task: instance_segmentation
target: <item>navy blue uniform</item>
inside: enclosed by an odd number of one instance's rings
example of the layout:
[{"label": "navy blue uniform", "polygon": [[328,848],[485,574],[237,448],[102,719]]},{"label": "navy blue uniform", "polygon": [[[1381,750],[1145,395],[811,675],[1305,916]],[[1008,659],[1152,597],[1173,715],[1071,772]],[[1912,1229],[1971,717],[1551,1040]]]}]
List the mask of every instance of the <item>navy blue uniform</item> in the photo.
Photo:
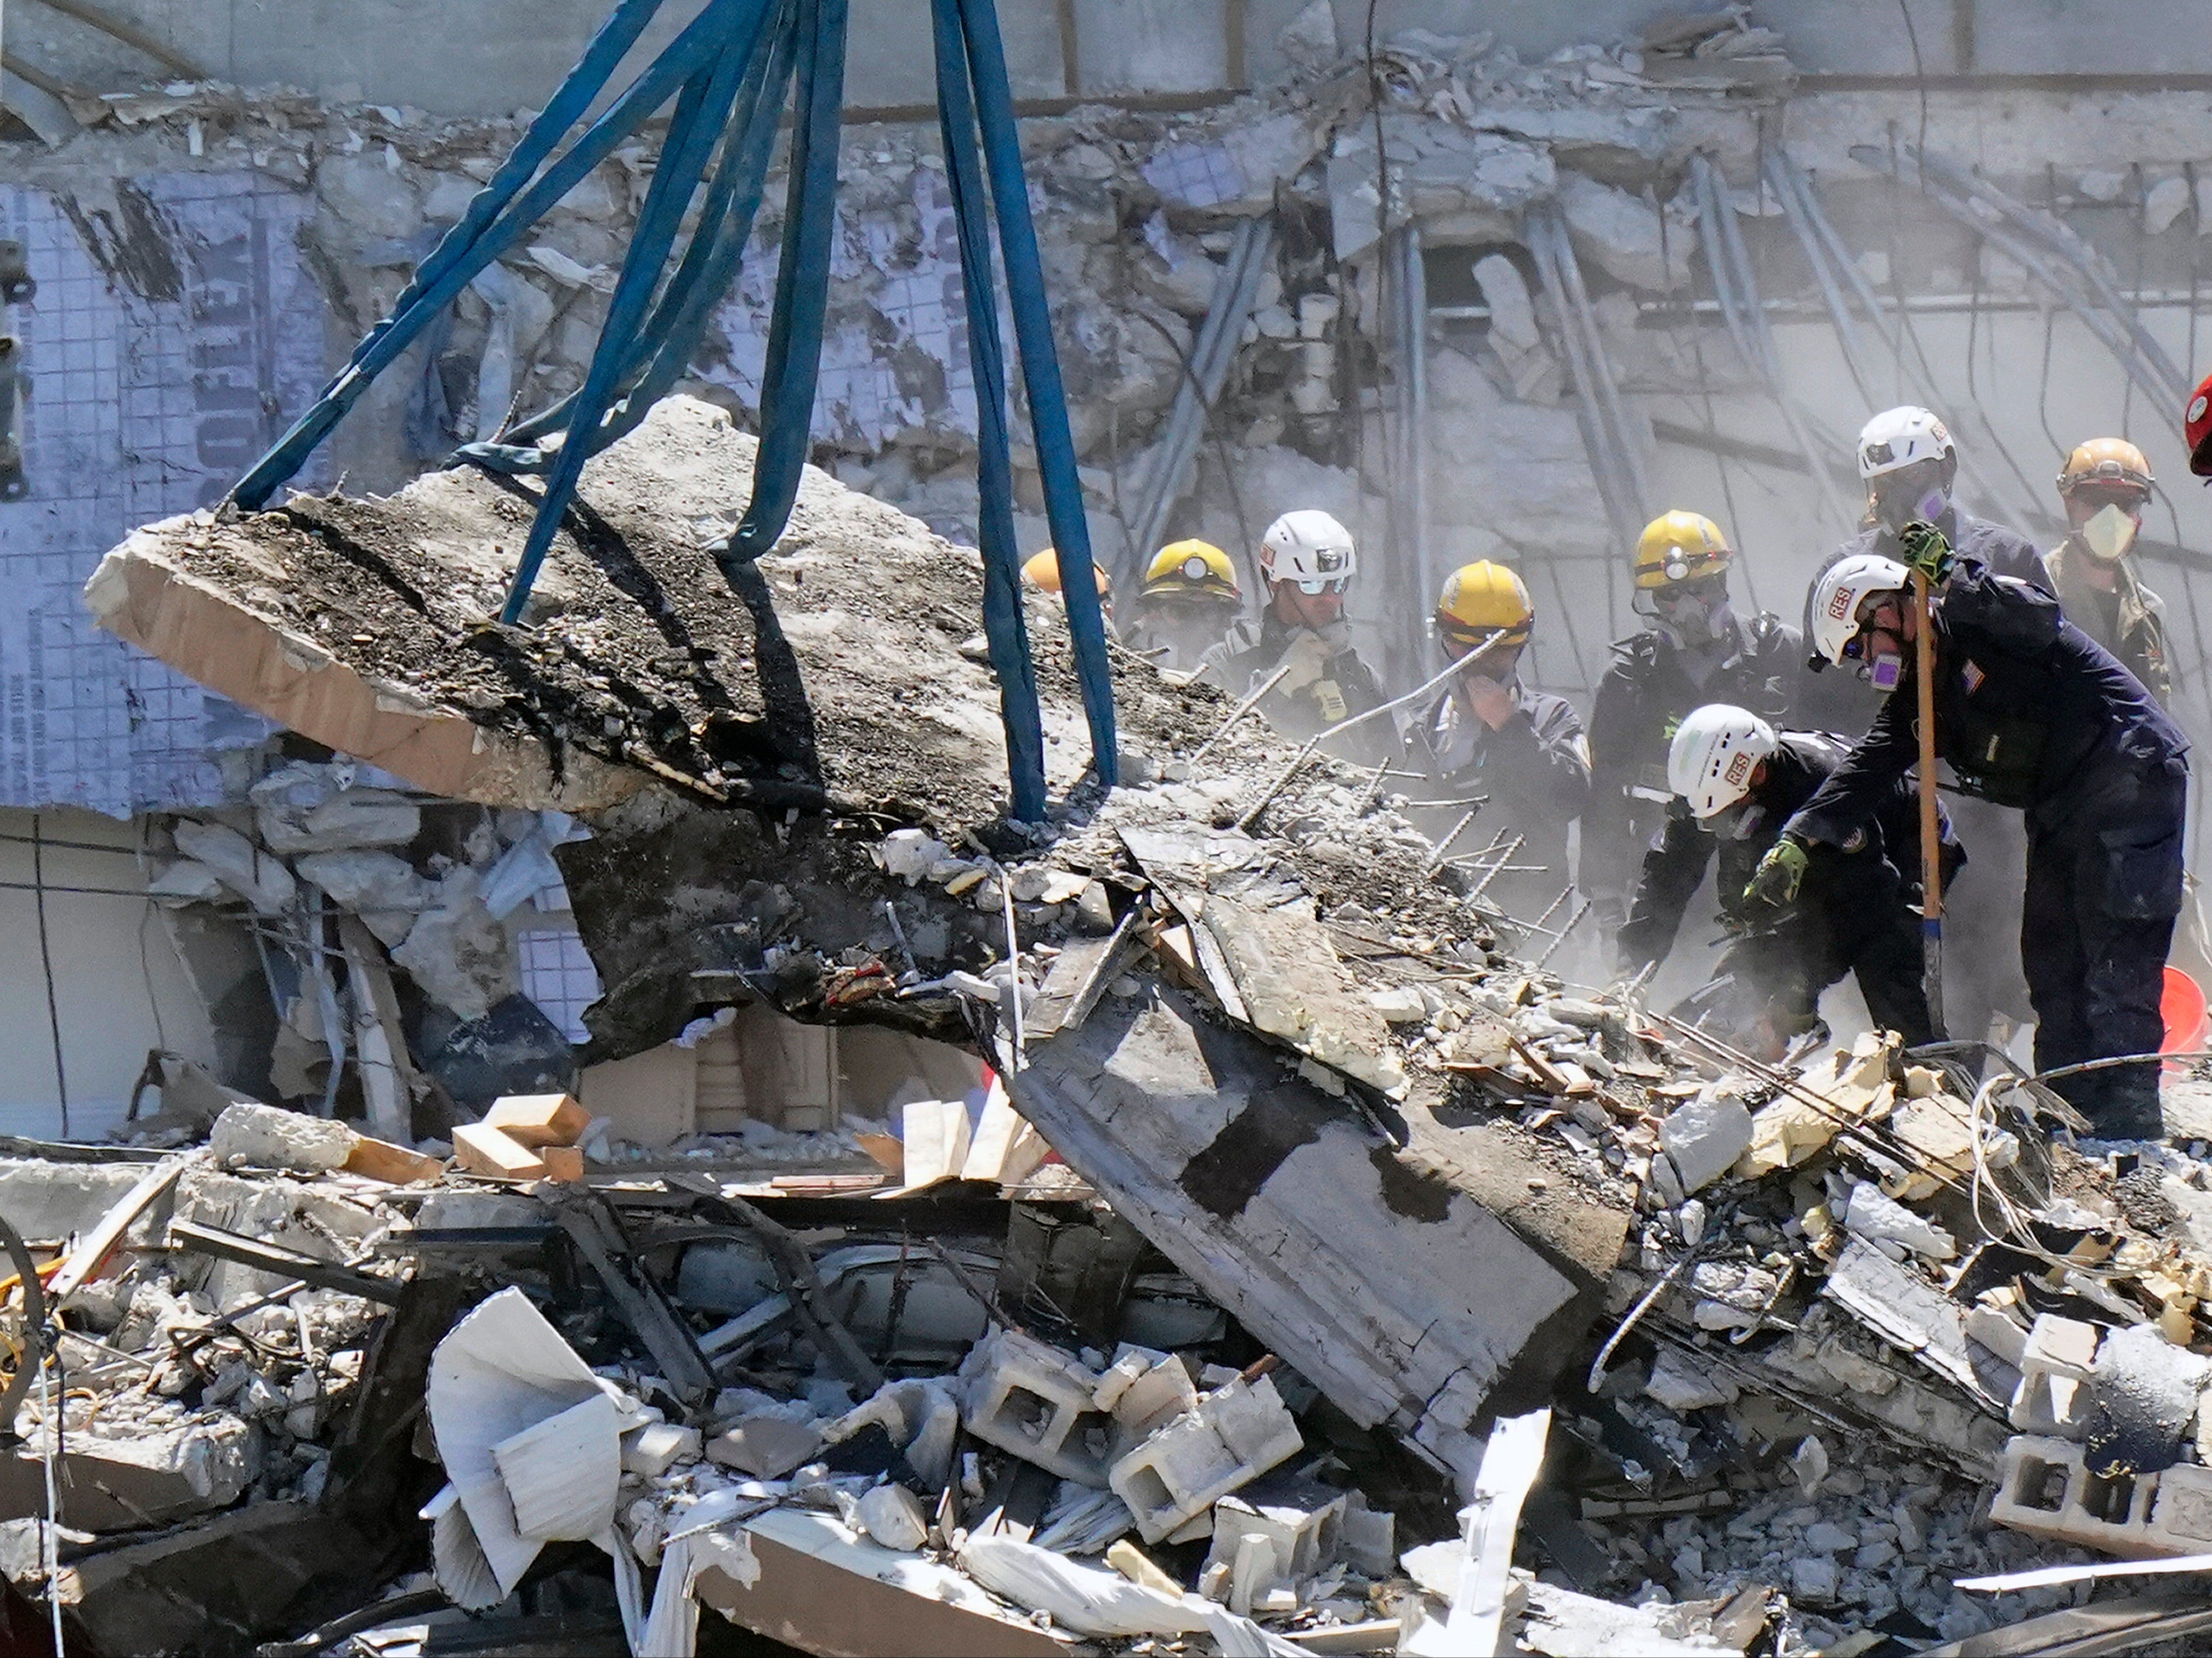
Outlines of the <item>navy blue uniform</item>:
[{"label": "navy blue uniform", "polygon": [[[2024,811],[2028,840],[2021,948],[2037,1022],[2036,1061],[2039,1071],[2160,1046],[2162,971],[2181,897],[2187,741],[2142,686],[2118,661],[2068,621],[2048,593],[1964,559],[1938,594],[1935,611],[1936,748],[1968,791]],[[1787,827],[1803,838],[1839,846],[1873,817],[1918,756],[1911,651],[1905,683],[1887,698],[1870,730]],[[2113,1137],[2154,1137],[2161,1132],[2155,1063],[2063,1078],[2057,1088]]]},{"label": "navy blue uniform", "polygon": [[1803,636],[1769,613],[1731,619],[1725,637],[1715,645],[1696,652],[1679,649],[1656,628],[1614,643],[1615,657],[1596,687],[1590,726],[1593,795],[1582,834],[1582,887],[1595,897],[1617,905],[1615,920],[1623,913],[1644,853],[1657,838],[1673,795],[1667,780],[1667,758],[1675,728],[1693,709],[1717,702],[1737,705],[1774,722],[1790,710],[1806,670]]},{"label": "navy blue uniform", "polygon": [[[1762,778],[1726,833],[1709,832],[1677,796],[1659,838],[1646,854],[1627,922],[1620,933],[1620,972],[1630,976],[1663,958],[1674,942],[1684,911],[1716,856],[1722,922],[1735,936],[1715,968],[1714,981],[1735,980],[1727,1012],[1740,1028],[1763,1018],[1777,1039],[1788,1039],[1814,1026],[1820,994],[1849,972],[1854,974],[1874,1021],[1914,1045],[1933,1039],[1921,974],[1917,802],[1911,785],[1899,778],[1873,817],[1843,845],[1813,847],[1798,899],[1780,916],[1742,897],[1756,866],[1787,823],[1843,761],[1850,745],[1826,733],[1784,732]],[[1945,824],[1947,867],[1955,869],[1964,856]]]}]

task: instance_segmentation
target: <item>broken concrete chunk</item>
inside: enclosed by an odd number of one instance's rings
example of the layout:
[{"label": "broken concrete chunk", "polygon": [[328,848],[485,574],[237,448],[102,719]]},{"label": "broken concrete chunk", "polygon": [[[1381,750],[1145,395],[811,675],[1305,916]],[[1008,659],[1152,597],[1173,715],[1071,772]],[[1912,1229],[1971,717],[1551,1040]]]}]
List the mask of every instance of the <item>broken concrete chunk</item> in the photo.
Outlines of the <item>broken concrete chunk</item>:
[{"label": "broken concrete chunk", "polygon": [[819,1453],[823,1437],[811,1423],[775,1412],[759,1412],[743,1417],[707,1442],[704,1451],[708,1460],[759,1478],[780,1478],[807,1463]]},{"label": "broken concrete chunk", "polygon": [[421,829],[421,809],[404,795],[374,789],[356,789],[336,793],[305,809],[281,805],[256,805],[256,827],[270,850],[287,856],[361,848],[404,845],[415,839]]},{"label": "broken concrete chunk", "polygon": [[473,869],[455,869],[441,881],[435,903],[418,917],[402,943],[392,951],[394,962],[406,971],[428,997],[465,1022],[480,1020],[521,988],[508,932],[486,907],[477,892],[478,878]]},{"label": "broken concrete chunk", "polygon": [[1231,1491],[1236,1490],[1302,1448],[1303,1438],[1269,1378],[1263,1376],[1255,1382],[1237,1381],[1200,1399],[1196,1408],[1175,1420],[1113,1464],[1110,1484],[1128,1505],[1146,1542],[1158,1542]]},{"label": "broken concrete chunk", "polygon": [[1741,1396],[1739,1388],[1719,1374],[1701,1369],[1686,1356],[1673,1347],[1662,1347],[1655,1358],[1650,1375],[1644,1390],[1646,1396],[1670,1410],[1679,1412],[1733,1403]]},{"label": "broken concrete chunk", "polygon": [[1662,210],[1650,200],[1570,170],[1558,174],[1558,198],[1576,251],[1630,286],[1656,291],[1671,291],[1688,282],[1690,256],[1696,240],[1686,223],[1662,224]]},{"label": "broken concrete chunk", "polygon": [[1207,1607],[1194,1597],[1174,1598],[1149,1589],[1111,1570],[1084,1566],[1045,1549],[1003,1535],[970,1535],[959,1551],[959,1564],[985,1588],[1020,1606],[1049,1614],[1053,1622],[1080,1635],[1097,1637],[1183,1633],[1207,1627]]},{"label": "broken concrete chunk", "polygon": [[1911,1250],[1936,1260],[1950,1260],[1956,1253],[1955,1242],[1951,1234],[1883,1193],[1879,1187],[1862,1179],[1853,1186],[1844,1221],[1845,1229],[1901,1259],[1905,1250]]},{"label": "broken concrete chunk", "polygon": [[622,1436],[621,1465],[623,1472],[650,1478],[657,1477],[678,1462],[697,1460],[702,1450],[701,1429],[662,1422],[647,1423]]},{"label": "broken concrete chunk", "polygon": [[297,899],[297,886],[290,869],[237,831],[222,825],[180,820],[174,825],[173,833],[180,851],[213,870],[222,883],[244,899],[257,913],[272,916],[284,913]]},{"label": "broken concrete chunk", "polygon": [[225,1107],[210,1133],[210,1150],[219,1163],[316,1173],[344,1167],[355,1149],[357,1136],[342,1122],[256,1103],[241,1102]]},{"label": "broken concrete chunk", "polygon": [[298,860],[298,874],[326,893],[344,910],[360,917],[371,932],[388,948],[401,943],[430,898],[432,888],[407,861],[386,850],[349,850],[318,852]]},{"label": "broken concrete chunk", "polygon": [[883,1547],[903,1552],[919,1550],[928,1537],[929,1525],[928,1514],[915,1494],[902,1485],[887,1483],[872,1487],[860,1497],[858,1506],[858,1521],[869,1537]]},{"label": "broken concrete chunk", "polygon": [[2092,1413],[2084,1436],[2092,1474],[2153,1473],[2173,1466],[2179,1457],[2182,1434],[2195,1414],[2212,1362],[2169,1342],[2154,1324],[2146,1323],[2109,1332],[2100,1343],[2086,1387]]},{"label": "broken concrete chunk", "polygon": [[1226,1575],[1229,1593],[1208,1597],[1224,1600],[1233,1611],[1248,1617],[1271,1590],[1312,1577],[1336,1558],[1340,1550],[1347,1493],[1309,1482],[1270,1475],[1218,1500],[1213,1507],[1214,1529],[1207,1560],[1208,1572],[1218,1565]]},{"label": "broken concrete chunk", "polygon": [[938,863],[951,856],[951,848],[943,841],[919,828],[903,828],[891,832],[876,848],[872,856],[887,874],[904,881],[908,887],[915,887]]},{"label": "broken concrete chunk", "polygon": [[1967,1336],[2017,1369],[2023,1367],[2028,1332],[2010,1317],[1991,1307],[1978,1305],[1968,1310],[1965,1326]]},{"label": "broken concrete chunk", "polygon": [[1698,1191],[1729,1171],[1752,1143],[1753,1118],[1742,1102],[1730,1095],[1692,1100],[1676,1108],[1660,1125],[1660,1141],[1686,1194]]}]

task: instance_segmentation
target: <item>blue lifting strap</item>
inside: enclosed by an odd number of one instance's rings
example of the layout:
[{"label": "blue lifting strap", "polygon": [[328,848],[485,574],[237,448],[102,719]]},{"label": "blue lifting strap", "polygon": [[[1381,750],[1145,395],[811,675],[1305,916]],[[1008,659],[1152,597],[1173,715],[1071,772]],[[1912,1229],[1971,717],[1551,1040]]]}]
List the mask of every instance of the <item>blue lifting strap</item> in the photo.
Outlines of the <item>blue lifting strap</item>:
[{"label": "blue lifting strap", "polygon": [[[236,504],[254,510],[300,468],[372,381],[441,318],[460,290],[672,98],[670,125],[583,384],[571,395],[453,457],[506,472],[544,472],[546,485],[501,619],[517,620],[590,457],[634,429],[692,363],[714,307],[734,281],[755,225],[786,95],[794,113],[785,219],[761,395],[761,434],[750,498],[738,527],[714,555],[729,577],[776,544],[797,497],[809,445],[831,264],[849,0],[713,0],[562,150],[661,6],[661,0],[621,0],[546,108],[318,399],[231,492]],[[1036,822],[1047,806],[1041,714],[1022,606],[1013,522],[1006,358],[998,325],[991,232],[996,230],[1097,777],[1110,787],[1115,777],[1115,726],[1106,637],[993,0],[930,0],[943,137],[956,216],[979,421],[979,536],[985,564],[984,620],[1006,726],[1014,816]],[[698,214],[680,259],[669,262],[696,196]]]},{"label": "blue lifting strap", "polygon": [[1006,401],[1006,378],[968,64],[956,0],[931,0],[940,128],[954,207],[969,332],[969,354],[978,410],[979,543],[985,566],[983,615],[991,662],[999,681],[1014,815],[1025,821],[1042,820],[1046,800],[1042,734],[1034,668],[1022,608],[1018,551],[1012,512],[1012,491]]},{"label": "blue lifting strap", "polygon": [[1106,637],[1077,466],[1015,123],[1005,56],[992,0],[958,0],[997,220],[1008,292],[1028,396],[1033,435],[1079,682],[1092,744],[1093,768],[1100,782],[1111,788],[1117,775],[1115,714]]}]

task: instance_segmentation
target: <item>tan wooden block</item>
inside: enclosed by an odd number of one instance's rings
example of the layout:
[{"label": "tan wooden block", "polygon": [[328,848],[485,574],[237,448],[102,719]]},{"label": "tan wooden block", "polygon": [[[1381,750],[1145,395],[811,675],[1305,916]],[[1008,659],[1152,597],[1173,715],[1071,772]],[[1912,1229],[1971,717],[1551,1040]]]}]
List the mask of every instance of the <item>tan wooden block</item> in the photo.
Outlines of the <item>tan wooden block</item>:
[{"label": "tan wooden block", "polygon": [[396,1185],[434,1179],[445,1170],[445,1161],[406,1147],[366,1137],[359,1137],[343,1167],[348,1172]]},{"label": "tan wooden block", "polygon": [[581,1103],[565,1093],[507,1097],[497,1099],[482,1119],[483,1125],[500,1130],[519,1143],[529,1147],[574,1145],[588,1125],[591,1114]]},{"label": "tan wooden block", "polygon": [[480,1175],[517,1179],[534,1179],[546,1177],[546,1163],[532,1149],[518,1143],[501,1130],[483,1124],[458,1125],[452,1135],[458,1161],[465,1171]]},{"label": "tan wooden block", "polygon": [[538,1154],[544,1167],[546,1179],[557,1181],[580,1183],[584,1179],[585,1161],[581,1148],[572,1146],[549,1146],[538,1149]]}]

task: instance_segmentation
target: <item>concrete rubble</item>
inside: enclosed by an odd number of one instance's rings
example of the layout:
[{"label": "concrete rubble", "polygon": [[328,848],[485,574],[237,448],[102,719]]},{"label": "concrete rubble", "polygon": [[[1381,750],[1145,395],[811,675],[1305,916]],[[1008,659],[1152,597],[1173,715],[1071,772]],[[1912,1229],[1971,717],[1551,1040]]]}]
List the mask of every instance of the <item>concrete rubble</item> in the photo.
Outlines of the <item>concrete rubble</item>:
[{"label": "concrete rubble", "polygon": [[[721,358],[590,466],[521,628],[490,624],[528,511],[505,482],[453,469],[388,494],[303,493],[263,514],[204,509],[141,528],[102,562],[85,599],[109,631],[284,728],[234,804],[157,820],[147,874],[227,1055],[220,1078],[161,1052],[115,1144],[0,1142],[0,1219],[14,1232],[0,1571],[92,1652],[711,1650],[719,1618],[802,1650],[842,1653],[1861,1653],[1940,1649],[2087,1600],[2089,1580],[2021,1571],[2212,1551],[2212,1167],[2203,1148],[2101,1146],[2045,1092],[1876,1034],[1773,1065],[1545,966],[1542,922],[1495,901],[1487,856],[1433,844],[1389,782],[1231,719],[1230,699],[1117,655],[1121,786],[1097,784],[1060,613],[1030,594],[1053,805],[1042,823],[1007,817],[997,687],[975,645],[981,584],[960,411],[884,283],[884,226],[933,251],[947,209],[927,146],[894,127],[862,133],[831,326],[892,349],[892,394],[847,397],[782,540],[733,591],[702,552],[747,492],[760,294],[725,308]],[[1374,245],[1413,220],[1512,243],[1521,214],[1555,206],[1632,376],[1665,347],[1634,340],[1638,304],[1686,287],[1692,214],[1651,181],[1700,150],[1747,177],[1790,60],[1740,6],[1539,64],[1417,31],[1354,63],[1310,11],[1285,32],[1289,87],[1176,115],[1077,109],[1030,140],[1085,483],[1102,524],[1141,466],[1238,220],[1304,213],[1310,251],[1261,285],[1236,407],[1242,487],[1357,513],[1382,490],[1317,436],[1379,325]],[[435,227],[458,216],[513,130],[184,82],[58,114],[57,177],[121,134],[292,181],[315,204],[304,236],[341,314],[380,315]],[[1609,546],[1541,296],[1500,253],[1473,264],[1487,338],[1432,365],[1454,478],[1435,521],[1512,547]],[[422,442],[386,472],[494,431],[515,395],[574,389],[653,160],[640,148],[595,172],[533,243],[473,285],[422,372]],[[822,1033],[911,1044],[877,1116],[841,1104]],[[565,1025],[531,991],[552,939],[587,959]],[[1236,493],[1201,472],[1198,522]]]},{"label": "concrete rubble", "polygon": [[[172,832],[221,890],[175,905],[261,937],[295,966],[258,1098],[159,1066],[161,1101],[109,1149],[21,1147],[0,1168],[0,1212],[59,1265],[60,1434],[35,1392],[18,1395],[12,1512],[35,1532],[48,1444],[62,1494],[61,1563],[19,1549],[9,1576],[112,1646],[107,1600],[73,1588],[160,1533],[210,1564],[273,1546],[253,1516],[277,1509],[350,1538],[342,1580],[276,1573],[241,1606],[167,1588],[152,1643],[194,1652],[345,1618],[409,1628],[467,1616],[650,1652],[694,1650],[702,1609],[813,1651],[1184,1650],[1792,1652],[1956,1640],[2074,1601],[2071,1584],[1971,1591],[1958,1582],[2091,1557],[2195,1553],[2212,1541],[2198,1309],[2212,1266],[2190,1222],[2212,1167],[2180,1151],[2082,1143],[2046,1097],[1874,1035],[1771,1068],[1626,1001],[1524,965],[1526,925],[1482,893],[1480,856],[1438,857],[1379,779],[1251,728],[1194,761],[1231,704],[1121,658],[1121,787],[1088,782],[1063,623],[1031,600],[1056,804],[1043,825],[1005,819],[990,681],[963,653],[981,582],[975,557],[811,471],[756,613],[703,572],[692,524],[741,483],[752,448],[720,411],[676,399],[586,472],[585,495],[666,601],[656,618],[612,594],[591,549],[556,541],[535,632],[481,629],[460,602],[349,628],[349,547],[429,597],[506,521],[505,497],[468,474],[440,474],[385,500],[310,497],[251,519],[199,513],[147,528],[110,557],[89,591],[109,625],[213,684],[246,661],[291,666],[237,688],[332,757],[291,759],[248,814]],[[658,1149],[624,1142],[629,1102],[595,1082],[761,1009],[851,1033],[878,1026],[978,1055],[992,1086],[792,1132],[763,1088],[738,1121]],[[582,1058],[483,1031],[514,998],[513,941],[486,899],[507,861],[545,859],[600,978]],[[648,642],[672,635],[724,642],[674,663]],[[713,709],[744,738],[702,740]]]}]

